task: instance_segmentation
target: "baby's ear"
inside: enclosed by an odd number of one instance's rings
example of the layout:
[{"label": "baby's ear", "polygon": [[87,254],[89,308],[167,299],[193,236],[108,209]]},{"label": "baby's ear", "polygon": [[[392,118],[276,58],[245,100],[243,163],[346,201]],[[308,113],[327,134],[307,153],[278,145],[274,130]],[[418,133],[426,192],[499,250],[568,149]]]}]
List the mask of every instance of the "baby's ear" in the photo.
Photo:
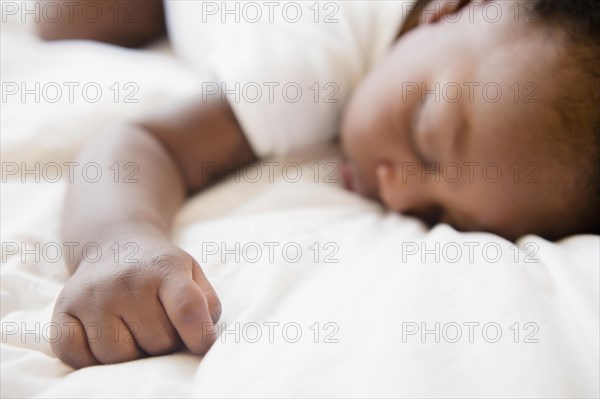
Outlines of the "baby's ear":
[{"label": "baby's ear", "polygon": [[437,23],[445,17],[456,13],[473,1],[469,0],[430,0],[423,8],[420,13],[419,24],[424,24]]}]

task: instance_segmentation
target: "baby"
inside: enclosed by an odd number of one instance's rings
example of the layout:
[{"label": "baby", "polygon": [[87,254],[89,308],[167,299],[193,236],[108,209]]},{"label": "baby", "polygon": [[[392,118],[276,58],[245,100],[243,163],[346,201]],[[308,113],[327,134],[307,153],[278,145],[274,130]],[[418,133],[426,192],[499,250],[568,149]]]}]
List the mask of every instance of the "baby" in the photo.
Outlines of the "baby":
[{"label": "baby", "polygon": [[[40,22],[40,35],[46,39],[91,39],[131,47],[141,46],[168,33],[177,52],[191,63],[209,68],[215,76],[215,84],[206,84],[197,99],[137,122],[123,123],[82,149],[78,162],[97,162],[104,167],[135,162],[139,184],[73,182],[68,189],[63,227],[65,241],[106,243],[135,241],[139,247],[137,263],[115,263],[109,249],[105,258],[91,264],[80,254],[68,265],[71,275],[56,303],[52,320],[69,332],[52,345],[59,359],[76,368],[169,353],[184,347],[196,354],[205,354],[216,337],[206,328],[219,320],[221,309],[220,301],[197,261],[169,240],[169,223],[186,197],[212,184],[219,176],[205,174],[204,164],[227,165],[219,170],[222,175],[260,159],[318,145],[332,139],[338,131],[346,162],[343,172],[348,187],[394,211],[417,216],[432,224],[443,222],[465,231],[486,230],[513,240],[527,233],[554,239],[577,233],[598,231],[600,88],[598,0],[522,0],[508,1],[432,0],[381,2],[278,3],[269,21],[228,23],[222,2],[126,1],[134,6],[136,23],[81,20]],[[298,101],[270,101],[266,95],[255,101],[240,100],[230,88],[237,82],[260,82],[262,88],[294,81],[305,93]],[[93,322],[104,330],[130,331],[131,339],[115,341],[113,333],[89,339],[83,326]],[[114,2],[97,2],[106,14],[114,12]],[[282,21],[273,17],[284,8],[287,13]],[[248,10],[247,18],[258,18],[256,11]],[[295,21],[301,13],[310,21]]]}]

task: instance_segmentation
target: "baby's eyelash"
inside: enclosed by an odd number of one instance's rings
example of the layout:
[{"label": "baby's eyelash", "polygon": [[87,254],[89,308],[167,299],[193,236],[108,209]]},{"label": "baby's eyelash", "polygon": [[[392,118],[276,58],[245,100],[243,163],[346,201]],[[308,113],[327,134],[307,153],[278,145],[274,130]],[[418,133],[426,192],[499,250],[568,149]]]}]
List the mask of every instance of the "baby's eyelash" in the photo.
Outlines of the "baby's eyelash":
[{"label": "baby's eyelash", "polygon": [[415,130],[414,129],[412,133],[411,131],[410,145],[413,152],[416,156],[416,157],[422,164],[426,166],[430,166],[434,165],[434,162],[426,157],[419,147],[417,143],[416,137],[417,131]]}]

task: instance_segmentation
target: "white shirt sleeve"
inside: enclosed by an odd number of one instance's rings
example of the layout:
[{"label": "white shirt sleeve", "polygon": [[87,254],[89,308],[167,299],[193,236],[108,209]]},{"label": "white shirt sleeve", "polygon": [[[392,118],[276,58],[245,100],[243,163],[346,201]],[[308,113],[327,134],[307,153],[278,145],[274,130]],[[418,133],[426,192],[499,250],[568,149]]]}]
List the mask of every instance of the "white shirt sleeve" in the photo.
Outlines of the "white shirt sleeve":
[{"label": "white shirt sleeve", "polygon": [[[183,42],[180,46],[199,64],[205,63],[215,75],[215,82],[205,82],[205,96],[217,87],[222,88],[254,152],[260,157],[282,155],[320,145],[333,139],[337,132],[342,111],[354,87],[387,49],[400,28],[404,1],[390,2],[349,1],[333,2],[272,2],[279,5],[268,14],[264,3],[256,2],[263,17],[254,22],[258,14],[250,7],[244,12],[244,2],[233,2],[239,6],[230,5],[228,15],[221,10],[210,9],[211,15],[197,15],[207,10],[207,5],[197,1],[181,2],[178,10],[168,10],[172,18],[173,29],[169,28],[173,40]],[[189,8],[189,3],[195,3],[195,11]],[[198,53],[201,48],[204,61]]]}]

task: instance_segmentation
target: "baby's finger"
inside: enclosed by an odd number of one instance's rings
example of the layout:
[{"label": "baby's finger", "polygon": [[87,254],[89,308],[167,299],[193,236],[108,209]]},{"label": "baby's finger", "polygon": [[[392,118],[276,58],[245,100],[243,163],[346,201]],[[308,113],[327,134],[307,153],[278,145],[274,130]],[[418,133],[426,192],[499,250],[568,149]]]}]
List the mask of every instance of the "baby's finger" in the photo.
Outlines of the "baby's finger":
[{"label": "baby's finger", "polygon": [[198,263],[194,259],[194,263],[192,271],[192,277],[196,284],[201,288],[205,295],[207,300],[212,321],[216,324],[220,318],[222,309],[220,301],[214,289],[206,277],[203,271]]},{"label": "baby's finger", "polygon": [[57,327],[57,334],[55,339],[50,343],[54,352],[63,362],[76,369],[100,364],[94,356],[89,346],[83,325],[79,319],[65,312],[56,312],[53,317],[53,322]]},{"label": "baby's finger", "polygon": [[170,353],[180,348],[182,344],[181,340],[166,313],[158,298],[153,296],[152,301],[136,309],[132,309],[131,314],[124,314],[123,318],[132,332],[139,347],[147,353],[154,356]]},{"label": "baby's finger", "polygon": [[159,288],[159,298],[171,322],[179,334],[187,348],[194,353],[199,354],[205,354],[215,340],[214,334],[207,334],[208,331],[213,332],[213,325],[209,311],[207,300],[202,290],[192,279],[191,273],[187,274],[183,272],[179,272],[164,279]]},{"label": "baby's finger", "polygon": [[129,361],[144,357],[147,355],[137,346],[131,331],[122,319],[115,315],[107,314],[100,317],[96,317],[92,320],[87,321],[82,319],[85,329],[90,349],[95,358],[102,364],[111,364]]}]

